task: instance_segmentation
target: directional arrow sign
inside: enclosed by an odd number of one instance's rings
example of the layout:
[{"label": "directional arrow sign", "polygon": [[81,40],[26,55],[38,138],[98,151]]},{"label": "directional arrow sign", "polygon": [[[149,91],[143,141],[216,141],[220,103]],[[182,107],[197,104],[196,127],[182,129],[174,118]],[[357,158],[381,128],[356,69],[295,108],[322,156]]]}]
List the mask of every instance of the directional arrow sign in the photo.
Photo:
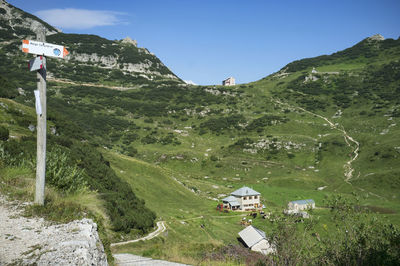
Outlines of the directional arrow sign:
[{"label": "directional arrow sign", "polygon": [[35,41],[29,40],[23,40],[22,45],[22,51],[26,53],[30,53],[38,55],[42,55],[52,57],[60,58],[64,58],[69,53],[64,46],[53,44]]}]

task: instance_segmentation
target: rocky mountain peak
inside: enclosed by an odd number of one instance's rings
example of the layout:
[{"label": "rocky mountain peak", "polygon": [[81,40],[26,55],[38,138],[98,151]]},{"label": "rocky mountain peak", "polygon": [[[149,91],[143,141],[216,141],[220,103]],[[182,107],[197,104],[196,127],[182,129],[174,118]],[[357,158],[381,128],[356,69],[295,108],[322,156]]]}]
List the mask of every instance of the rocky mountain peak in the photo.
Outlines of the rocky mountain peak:
[{"label": "rocky mountain peak", "polygon": [[367,38],[367,40],[380,41],[382,41],[386,39],[380,34],[376,34],[372,36]]},{"label": "rocky mountain peak", "polygon": [[135,45],[133,46],[137,47],[137,41],[135,40],[133,40],[128,36],[120,41],[123,43],[125,43]]}]

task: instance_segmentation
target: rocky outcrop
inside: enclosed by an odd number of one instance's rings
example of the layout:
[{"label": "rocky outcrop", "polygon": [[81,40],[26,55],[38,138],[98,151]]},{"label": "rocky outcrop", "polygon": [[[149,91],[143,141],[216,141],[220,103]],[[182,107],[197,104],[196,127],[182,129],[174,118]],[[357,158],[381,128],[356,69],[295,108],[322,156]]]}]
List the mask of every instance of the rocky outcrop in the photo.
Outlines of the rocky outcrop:
[{"label": "rocky outcrop", "polygon": [[113,56],[109,55],[110,56],[100,56],[95,53],[88,54],[86,53],[77,53],[73,52],[68,56],[67,60],[76,60],[74,61],[85,63],[90,62],[103,64],[106,68],[111,68],[116,67],[117,63],[117,58]]},{"label": "rocky outcrop", "polygon": [[[144,62],[142,63],[133,64],[131,63],[124,63],[122,68],[124,71],[133,72],[145,73],[149,74],[153,73],[148,69],[152,66],[152,62],[148,60],[144,60]],[[156,72],[155,72],[156,74],[161,75],[160,73]]]},{"label": "rocky outcrop", "polygon": [[52,224],[46,221],[42,218],[26,218],[21,216],[21,206],[27,203],[9,202],[0,196],[0,265],[6,265],[10,264],[15,265],[107,265],[107,261],[103,246],[99,238],[97,231],[97,225],[90,219],[77,220],[66,224]]},{"label": "rocky outcrop", "polygon": [[131,44],[135,46],[136,48],[137,46],[137,41],[135,40],[133,40],[129,37],[127,37],[121,40],[122,43]]},{"label": "rocky outcrop", "polygon": [[367,38],[368,40],[377,41],[382,41],[386,39],[380,34],[376,34],[372,36]]},{"label": "rocky outcrop", "polygon": [[43,23],[38,19],[33,16],[24,16],[24,13],[22,11],[15,8],[4,0],[0,0],[0,8],[6,12],[0,16],[7,20],[12,28],[17,27],[29,29],[35,33],[37,33],[45,28],[46,30],[46,35],[52,35],[61,31],[51,27],[51,28]]},{"label": "rocky outcrop", "polygon": [[[167,79],[171,79],[178,80],[176,76],[172,74],[162,74],[158,71],[150,70],[154,64],[149,60],[145,59],[142,63],[135,63],[137,64],[129,63],[123,63],[119,64],[118,57],[112,56],[100,56],[95,53],[90,54],[84,53],[76,53],[74,52],[66,58],[68,61],[84,63],[98,63],[97,67],[112,69],[119,69],[125,72],[123,73],[136,74],[142,74],[143,77],[150,80],[152,79],[152,75],[159,76]],[[165,66],[160,63],[156,64],[155,69],[160,69]]]}]

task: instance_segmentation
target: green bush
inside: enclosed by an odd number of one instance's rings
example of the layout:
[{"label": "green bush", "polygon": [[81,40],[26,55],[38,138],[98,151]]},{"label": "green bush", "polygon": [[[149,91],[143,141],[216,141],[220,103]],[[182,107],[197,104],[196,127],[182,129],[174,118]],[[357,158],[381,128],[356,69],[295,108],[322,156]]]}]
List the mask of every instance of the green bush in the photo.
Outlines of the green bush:
[{"label": "green bush", "polygon": [[261,117],[253,120],[246,128],[248,130],[254,130],[259,129],[264,127],[269,126],[275,125],[279,123],[285,123],[290,119],[288,119],[285,117],[278,116],[274,115],[265,115]]},{"label": "green bush", "polygon": [[382,220],[378,219],[376,215],[369,213],[367,209],[360,207],[358,202],[347,199],[339,195],[331,197],[327,200],[327,204],[330,208],[333,215],[333,219],[338,230],[335,230],[335,234],[323,241],[324,252],[320,258],[320,262],[329,262],[322,264],[350,265],[399,265],[400,261],[400,230],[395,226]]},{"label": "green bush", "polygon": [[233,144],[229,146],[229,148],[233,148],[241,150],[245,148],[249,148],[250,145],[254,143],[255,142],[251,139],[247,137],[245,138],[241,138]]},{"label": "green bush", "polygon": [[1,144],[0,145],[0,159],[5,165],[14,166],[27,166],[33,168],[36,163],[36,143],[35,139],[31,138],[22,138],[21,141],[15,140],[10,140]]},{"label": "green bush", "polygon": [[295,154],[291,153],[287,153],[287,157],[290,159],[293,159],[295,156]]},{"label": "green bush", "polygon": [[232,116],[221,117],[211,118],[207,120],[207,121],[200,124],[200,128],[203,129],[207,129],[215,133],[219,133],[227,129],[240,129],[239,123],[243,123],[246,121],[244,116],[242,115],[230,115]]},{"label": "green bush", "polygon": [[5,98],[14,98],[18,96],[17,86],[11,82],[7,79],[0,75],[0,97]]},{"label": "green bush", "polygon": [[[273,260],[274,263],[270,262],[266,265],[282,264],[283,261],[285,265],[399,265],[400,261],[400,231],[398,227],[385,221],[370,213],[365,208],[361,208],[358,202],[353,200],[347,199],[340,195],[334,195],[326,200],[326,205],[331,211],[330,221],[329,225],[335,228],[325,236],[321,236],[314,231],[320,220],[315,218],[310,210],[311,217],[308,219],[302,219],[274,214],[269,218],[277,224],[270,236],[270,240],[275,244],[276,252],[268,258]],[[302,223],[301,230],[299,230],[298,222]]]},{"label": "green bush", "polygon": [[138,153],[138,150],[135,148],[131,146],[128,146],[126,149],[127,155],[133,157]]},{"label": "green bush", "polygon": [[157,138],[151,135],[148,135],[144,137],[141,140],[141,142],[144,144],[153,144],[157,142],[158,141]]},{"label": "green bush", "polygon": [[167,135],[161,138],[160,138],[159,142],[164,145],[172,144],[175,145],[180,145],[181,143],[176,137],[173,133],[168,133]]},{"label": "green bush", "polygon": [[84,191],[88,189],[88,185],[85,179],[84,170],[80,168],[75,165],[71,165],[70,157],[67,152],[56,146],[56,147],[51,149],[47,154],[46,159],[46,181],[50,184],[54,186],[61,191],[65,193],[71,193],[75,192]]},{"label": "green bush", "polygon": [[214,161],[218,161],[218,157],[214,155],[211,155],[210,158],[210,160],[216,162]]},{"label": "green bush", "polygon": [[6,128],[2,126],[0,126],[0,140],[5,141],[7,141],[9,137],[9,130]]}]

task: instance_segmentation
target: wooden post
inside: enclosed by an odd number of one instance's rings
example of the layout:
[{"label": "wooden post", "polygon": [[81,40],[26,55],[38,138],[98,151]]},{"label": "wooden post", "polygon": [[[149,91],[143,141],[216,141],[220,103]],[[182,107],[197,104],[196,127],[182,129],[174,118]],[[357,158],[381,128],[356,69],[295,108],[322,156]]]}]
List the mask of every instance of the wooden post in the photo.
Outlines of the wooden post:
[{"label": "wooden post", "polygon": [[[40,102],[42,113],[37,115],[37,158],[36,177],[35,204],[44,205],[45,185],[46,159],[46,100],[46,58],[47,57],[43,56],[43,68],[37,71],[37,76],[38,80],[37,87],[39,91],[40,98]],[[37,33],[37,41],[45,42],[45,28]]]},{"label": "wooden post", "polygon": [[40,32],[37,33],[37,41],[27,40],[22,40],[22,52],[29,53],[37,55],[37,57],[29,61],[29,70],[33,71],[37,70],[37,77],[38,81],[37,86],[38,90],[35,90],[37,121],[37,158],[36,175],[35,204],[44,205],[45,191],[46,156],[46,136],[47,132],[46,123],[47,110],[46,103],[47,102],[46,95],[46,56],[58,58],[64,58],[69,53],[65,47],[60,45],[45,43],[45,33],[46,29],[43,27]]}]

